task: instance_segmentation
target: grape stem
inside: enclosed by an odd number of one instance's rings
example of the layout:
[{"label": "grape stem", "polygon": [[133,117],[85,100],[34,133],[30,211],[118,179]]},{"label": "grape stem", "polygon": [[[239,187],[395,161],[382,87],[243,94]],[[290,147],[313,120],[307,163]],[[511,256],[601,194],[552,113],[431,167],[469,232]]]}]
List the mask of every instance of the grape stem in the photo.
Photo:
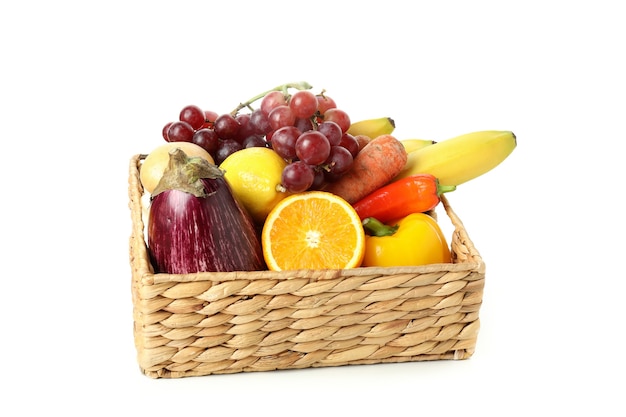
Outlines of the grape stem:
[{"label": "grape stem", "polygon": [[282,91],[284,95],[288,95],[288,89],[293,88],[299,90],[308,90],[312,88],[312,87],[309,83],[304,81],[295,82],[283,84],[261,93],[255,96],[243,103],[240,103],[230,114],[235,117],[239,111],[246,107],[252,109],[251,105],[256,101],[263,98],[264,96],[273,91]]}]

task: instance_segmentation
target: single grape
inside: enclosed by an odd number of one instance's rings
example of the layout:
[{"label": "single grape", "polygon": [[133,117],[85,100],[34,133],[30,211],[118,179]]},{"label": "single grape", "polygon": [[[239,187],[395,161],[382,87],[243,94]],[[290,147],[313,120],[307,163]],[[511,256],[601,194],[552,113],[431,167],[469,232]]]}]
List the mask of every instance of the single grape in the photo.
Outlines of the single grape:
[{"label": "single grape", "polygon": [[169,122],[163,127],[162,131],[162,135],[165,141],[168,142],[170,141],[168,137],[168,131],[172,123],[173,122]]},{"label": "single grape", "polygon": [[344,174],[349,171],[353,164],[353,157],[349,150],[341,146],[332,146],[330,152],[329,156],[324,163],[326,167],[327,172],[334,177],[339,178]]},{"label": "single grape", "polygon": [[343,133],[339,146],[341,146],[347,149],[352,155],[354,159],[359,152],[360,147],[357,140],[354,136],[347,133]]},{"label": "single grape", "polygon": [[310,165],[318,165],[324,162],[328,158],[330,151],[330,144],[326,136],[315,130],[302,133],[298,138],[295,144],[295,149],[297,157],[301,160]]},{"label": "single grape", "polygon": [[290,162],[283,170],[281,178],[281,184],[289,191],[293,193],[297,193],[305,191],[314,183],[315,176],[313,167],[301,161]]},{"label": "single grape", "polygon": [[270,142],[273,150],[277,153],[284,159],[289,161],[297,159],[297,155],[295,149],[296,142],[301,133],[295,126],[285,126],[273,132]]},{"label": "single grape", "polygon": [[205,110],[204,113],[205,117],[205,121],[201,128],[209,128],[213,129],[215,120],[216,120],[219,115],[215,111]]},{"label": "single grape", "polygon": [[193,137],[194,131],[193,127],[189,123],[182,121],[173,121],[169,127],[167,132],[167,136],[170,142],[191,142]]},{"label": "single grape", "polygon": [[242,141],[242,148],[257,147],[267,147],[267,143],[263,135],[255,134],[249,136]]},{"label": "single grape", "polygon": [[256,134],[256,130],[255,126],[251,122],[251,115],[248,113],[239,113],[235,118],[240,125],[235,139],[239,140],[241,142],[246,138],[252,135]]},{"label": "single grape", "polygon": [[296,118],[295,123],[294,121],[294,126],[297,127],[300,132],[306,132],[306,131],[315,129],[315,127],[311,119],[309,118],[304,119],[302,118]]},{"label": "single grape", "polygon": [[271,126],[269,122],[268,115],[264,113],[261,109],[255,109],[250,115],[250,124],[255,127],[255,132],[259,134],[263,134],[264,135],[268,133],[272,130]]},{"label": "single grape", "polygon": [[301,90],[294,93],[291,97],[289,101],[289,106],[292,110],[296,118],[300,118],[305,119],[309,118],[313,116],[317,110],[318,104],[316,96],[311,92],[307,90]]},{"label": "single grape", "polygon": [[295,116],[289,106],[285,105],[281,105],[276,107],[269,113],[268,117],[270,125],[273,130],[276,130],[282,127],[294,125],[295,120]]},{"label": "single grape", "polygon": [[317,130],[325,135],[329,141],[332,146],[337,145],[340,143],[343,133],[340,126],[336,122],[330,121],[324,121],[318,125]]},{"label": "single grape", "polygon": [[351,122],[349,115],[344,111],[340,109],[336,108],[332,108],[323,113],[323,121],[332,121],[337,123],[341,128],[344,133],[350,128]]},{"label": "single grape", "polygon": [[215,131],[221,139],[232,139],[236,138],[239,130],[240,126],[239,122],[230,114],[226,113],[221,115],[216,118],[214,125],[214,129]]},{"label": "single grape", "polygon": [[326,113],[326,111],[332,108],[336,108],[337,106],[336,102],[331,98],[325,95],[317,95],[316,97],[318,104],[317,103],[318,111],[321,115],[322,114]]},{"label": "single grape", "polygon": [[273,91],[266,94],[261,101],[260,106],[261,111],[267,115],[269,115],[272,110],[276,107],[287,104],[287,101],[282,91]]},{"label": "single grape", "polygon": [[322,188],[326,181],[325,182],[325,177],[324,170],[318,166],[314,168],[314,179],[312,184],[309,188],[309,189],[316,190],[322,189]]},{"label": "single grape", "polygon": [[201,128],[195,132],[192,139],[192,143],[199,145],[212,155],[214,155],[218,148],[219,142],[219,138],[217,134],[213,129],[205,128]]},{"label": "single grape", "polygon": [[227,139],[221,140],[219,142],[218,148],[215,153],[215,164],[218,165],[222,163],[228,156],[237,151],[242,149],[242,144],[237,141],[233,139]]},{"label": "single grape", "polygon": [[203,110],[199,107],[195,105],[187,105],[181,110],[179,116],[179,120],[186,122],[190,124],[194,130],[200,129],[205,122],[205,114]]}]

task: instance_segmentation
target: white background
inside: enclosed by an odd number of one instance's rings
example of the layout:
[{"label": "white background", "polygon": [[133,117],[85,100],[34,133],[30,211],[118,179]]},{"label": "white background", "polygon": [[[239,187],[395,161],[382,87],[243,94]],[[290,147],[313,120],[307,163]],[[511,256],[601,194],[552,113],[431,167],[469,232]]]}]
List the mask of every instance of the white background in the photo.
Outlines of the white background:
[{"label": "white background", "polygon": [[[0,407],[14,410],[10,415],[115,413],[120,412],[148,415],[210,415],[214,413],[268,415],[569,415],[623,415],[625,306],[623,165],[625,103],[624,14],[618,1],[532,1],[346,2],[319,0],[312,2],[279,1],[73,2],[3,2],[0,8],[0,142],[2,146],[2,260],[0,368],[5,387]],[[329,368],[153,381],[139,372],[133,343],[128,242],[131,227],[127,193],[128,161],[134,153],[146,153],[161,142],[161,128],[188,103],[226,113],[241,101],[280,83],[305,80],[330,94],[355,119],[390,116],[397,122],[396,136],[442,139],[476,130],[513,130],[519,139],[515,152],[492,172],[460,187],[448,197],[488,266],[477,351],[470,360]]]}]

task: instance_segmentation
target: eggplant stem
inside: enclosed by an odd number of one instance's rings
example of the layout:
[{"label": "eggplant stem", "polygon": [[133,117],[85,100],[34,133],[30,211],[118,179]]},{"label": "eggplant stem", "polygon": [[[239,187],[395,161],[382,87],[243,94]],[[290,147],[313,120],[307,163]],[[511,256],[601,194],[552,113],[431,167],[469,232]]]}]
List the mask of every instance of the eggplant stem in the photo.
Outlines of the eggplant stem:
[{"label": "eggplant stem", "polygon": [[206,192],[205,187],[201,179],[215,179],[223,177],[224,172],[220,168],[201,157],[188,157],[183,150],[179,148],[174,148],[169,153],[169,159],[168,166],[165,170],[161,179],[155,188],[152,194],[153,197],[162,192],[173,189],[189,193],[197,197],[206,197]]}]

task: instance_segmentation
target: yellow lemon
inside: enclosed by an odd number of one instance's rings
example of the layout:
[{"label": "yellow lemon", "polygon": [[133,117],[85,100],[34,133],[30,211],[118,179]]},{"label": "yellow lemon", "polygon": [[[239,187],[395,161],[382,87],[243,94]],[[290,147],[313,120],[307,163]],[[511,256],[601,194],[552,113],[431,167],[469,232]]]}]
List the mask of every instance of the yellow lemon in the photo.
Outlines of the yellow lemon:
[{"label": "yellow lemon", "polygon": [[225,172],[224,176],[231,187],[234,195],[244,206],[251,215],[257,224],[262,225],[268,214],[278,202],[290,194],[281,186],[281,174],[287,163],[283,158],[270,148],[258,147],[251,147],[237,151],[228,156],[219,166]]}]

